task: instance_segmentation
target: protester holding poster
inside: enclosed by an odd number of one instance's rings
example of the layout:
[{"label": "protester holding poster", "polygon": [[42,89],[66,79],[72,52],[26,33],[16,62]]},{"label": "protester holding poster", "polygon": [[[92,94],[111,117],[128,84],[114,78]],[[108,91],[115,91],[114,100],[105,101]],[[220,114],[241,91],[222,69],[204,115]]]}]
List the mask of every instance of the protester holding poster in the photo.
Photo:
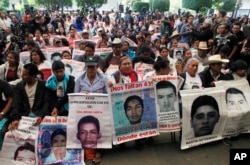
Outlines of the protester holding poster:
[{"label": "protester holding poster", "polygon": [[94,55],[95,51],[95,46],[94,44],[90,42],[86,42],[85,49],[85,54],[83,56],[79,56],[79,59],[78,57],[77,61],[86,62],[88,58],[89,57],[93,57],[97,60],[99,68],[100,68],[102,71],[104,66],[104,62],[103,60],[100,56]]},{"label": "protester holding poster", "polygon": [[151,56],[151,54],[154,52],[152,52],[150,47],[146,45],[142,45],[140,48],[140,54],[134,58],[132,62],[133,62],[133,67],[134,67],[136,63],[140,63],[153,64],[156,62],[154,60]]},{"label": "protester holding poster", "polygon": [[185,71],[180,74],[180,75],[184,80],[184,82],[180,90],[194,89],[198,89],[204,87],[204,79],[201,74],[200,76],[197,72],[198,70],[198,63],[199,63],[197,59],[195,58],[189,58],[187,62],[185,67]]},{"label": "protester holding poster", "polygon": [[74,91],[76,93],[84,92],[85,93],[107,93],[106,82],[107,84],[108,79],[104,74],[98,71],[98,61],[96,58],[96,56],[92,57],[88,57],[86,61],[85,62],[86,72],[84,72],[81,76],[77,78]]},{"label": "protester holding poster", "polygon": [[15,52],[9,52],[7,56],[6,61],[4,64],[0,65],[0,79],[8,81],[11,85],[15,85],[19,82],[21,81],[21,77],[23,65],[22,64],[20,61],[19,56],[19,54]]},{"label": "protester holding poster", "polygon": [[[0,79],[0,151],[2,146],[2,141],[4,137],[4,135],[8,128],[8,121],[7,123],[9,116],[9,111],[11,110],[11,106],[13,101],[13,97],[14,93],[12,88],[11,87],[8,83],[9,82],[3,81],[5,80]],[[5,98],[2,97],[4,96]]]},{"label": "protester holding poster", "polygon": [[38,70],[40,70],[44,68],[51,68],[51,63],[48,61],[47,61],[45,56],[41,50],[39,49],[35,49],[31,51],[30,54],[30,62],[34,63],[38,68]]},{"label": "protester holding poster", "polygon": [[144,80],[150,79],[150,77],[160,75],[169,75],[171,71],[170,65],[168,60],[163,59],[160,57],[158,57],[154,65],[153,64],[154,71],[153,71],[146,73],[147,74],[143,77],[143,81]]},{"label": "protester holding poster", "polygon": [[222,62],[227,63],[230,61],[227,59],[222,59],[220,55],[213,55],[208,58],[208,61],[204,62],[203,66],[209,65],[208,69],[203,69],[205,70],[199,73],[200,74],[204,77],[204,86],[205,88],[210,87],[215,87],[215,82],[221,80],[232,80],[232,78],[231,76],[227,74],[223,74],[221,71],[222,67]]},{"label": "protester holding poster", "polygon": [[40,124],[41,121],[44,116],[49,115],[51,111],[49,101],[49,96],[48,91],[45,87],[45,82],[42,81],[36,78],[36,77],[38,73],[38,69],[36,65],[31,63],[24,65],[23,73],[22,76],[23,80],[16,85],[14,98],[13,109],[11,112],[10,117],[12,120],[12,122],[9,127],[10,130],[16,129],[18,126],[21,116],[38,117],[37,120],[36,124]]},{"label": "protester holding poster", "polygon": [[51,115],[54,116],[58,116],[56,115],[63,116],[68,116],[69,105],[68,104],[68,93],[73,93],[75,84],[74,77],[65,73],[65,67],[62,61],[55,61],[52,65],[53,75],[49,77],[45,85],[47,87],[46,88],[50,89],[50,97],[51,105],[53,108]]},{"label": "protester holding poster", "polygon": [[116,71],[113,75],[112,73],[111,79],[110,79],[113,84],[120,83],[127,83],[136,82],[141,79],[140,78],[137,73],[133,70],[132,63],[129,57],[125,56],[121,58],[119,62],[119,71]]},{"label": "protester holding poster", "polygon": [[123,54],[122,51],[122,42],[120,38],[115,38],[112,43],[112,46],[113,52],[108,55],[104,58],[104,66],[103,71],[106,72],[109,68],[110,65],[118,65],[119,63],[120,58],[124,56],[126,56],[126,54]]}]

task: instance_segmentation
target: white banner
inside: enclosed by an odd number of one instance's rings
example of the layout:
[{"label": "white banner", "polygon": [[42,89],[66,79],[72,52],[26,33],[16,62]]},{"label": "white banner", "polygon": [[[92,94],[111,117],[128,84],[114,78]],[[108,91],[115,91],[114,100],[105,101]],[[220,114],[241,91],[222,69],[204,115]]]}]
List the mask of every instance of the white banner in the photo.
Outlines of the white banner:
[{"label": "white banner", "polygon": [[111,140],[112,136],[111,117],[109,109],[108,94],[90,94],[76,93],[74,94],[69,94],[69,113],[67,127],[67,133],[68,131],[67,140],[67,148],[112,148]]},{"label": "white banner", "polygon": [[77,78],[81,75],[83,74],[85,68],[85,64],[86,63],[73,60],[63,59],[61,60],[64,64],[65,68],[65,73],[66,73],[75,77],[76,78]]},{"label": "white banner", "polygon": [[226,81],[218,81],[215,86],[220,86],[224,87],[225,93],[224,98],[226,102],[227,108],[227,121],[223,135],[223,137],[227,137],[236,136],[242,133],[249,133],[250,131],[250,105],[249,107],[250,99],[250,90],[248,82],[245,78],[240,80]]},{"label": "white banner", "polygon": [[0,153],[0,162],[4,164],[13,165],[20,165],[18,164],[27,165],[25,164],[33,165],[38,164],[36,145],[35,146],[38,134],[38,126],[33,126],[36,121],[36,118],[24,117],[24,115],[20,121],[19,120],[19,125],[18,129],[12,131],[6,132],[1,152]]},{"label": "white banner", "polygon": [[110,100],[111,104],[109,109],[112,109],[114,126],[113,135],[113,144],[118,144],[134,140],[148,137],[155,136],[159,134],[158,128],[156,107],[154,87],[153,82],[149,81],[138,82],[125,84],[116,84],[111,88],[109,88]]},{"label": "white banner", "polygon": [[156,102],[157,102],[156,106],[158,113],[158,119],[160,132],[172,132],[179,131],[180,129],[180,114],[179,110],[178,91],[179,77],[177,76],[169,76],[165,75],[167,76],[155,76],[150,78],[154,81],[155,90]]},{"label": "white banner", "polygon": [[185,149],[189,148],[214,141],[222,139],[222,134],[224,130],[226,121],[226,104],[224,94],[224,89],[217,87],[215,88],[196,89],[188,90],[181,90],[180,92],[182,100],[182,109],[183,113],[182,122],[182,134],[181,149]]}]

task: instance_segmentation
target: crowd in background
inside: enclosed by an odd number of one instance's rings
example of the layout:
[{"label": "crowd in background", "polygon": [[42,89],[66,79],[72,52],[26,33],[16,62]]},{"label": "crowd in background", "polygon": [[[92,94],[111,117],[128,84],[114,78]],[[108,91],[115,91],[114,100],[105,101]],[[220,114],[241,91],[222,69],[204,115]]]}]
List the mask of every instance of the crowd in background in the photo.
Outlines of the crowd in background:
[{"label": "crowd in background", "polygon": [[[135,65],[140,62],[153,65],[154,71],[147,73],[143,79],[148,79],[153,75],[179,75],[185,80],[180,90],[207,87],[214,87],[217,80],[229,80],[245,78],[250,81],[248,72],[250,63],[250,20],[247,15],[240,18],[229,18],[224,10],[212,15],[206,16],[201,14],[193,15],[188,12],[175,14],[170,12],[164,13],[157,10],[153,12],[144,11],[139,12],[128,10],[123,14],[118,12],[108,11],[103,12],[93,11],[84,15],[79,12],[61,13],[54,11],[50,13],[39,11],[32,13],[26,12],[21,19],[15,14],[10,15],[4,11],[0,11],[0,92],[4,94],[0,100],[0,120],[6,116],[9,120],[1,129],[2,135],[9,129],[15,129],[22,115],[34,117],[38,117],[37,124],[41,122],[43,117],[47,115],[55,116],[59,115],[68,116],[68,93],[78,92],[93,93],[107,93],[107,87],[115,83],[128,83],[142,80],[134,69]],[[85,62],[85,72],[79,77],[74,77],[65,73],[65,66],[61,61],[50,62],[40,49],[68,47],[70,51],[59,53],[60,59],[69,59]],[[71,59],[75,40],[80,40],[79,49],[86,52],[79,59]],[[112,52],[104,58],[95,55],[95,48],[112,48]],[[38,78],[39,71],[44,68],[50,68],[53,75],[46,80]],[[30,63],[24,65],[20,60],[19,54],[23,51],[30,51]],[[92,151],[88,150],[87,157],[97,162],[101,161],[101,151],[91,156]],[[108,78],[105,73],[111,65],[118,65],[118,70]],[[141,151],[144,145],[142,141],[136,141],[136,148]],[[127,40],[123,40],[124,36],[137,45],[137,47],[133,46]]]}]

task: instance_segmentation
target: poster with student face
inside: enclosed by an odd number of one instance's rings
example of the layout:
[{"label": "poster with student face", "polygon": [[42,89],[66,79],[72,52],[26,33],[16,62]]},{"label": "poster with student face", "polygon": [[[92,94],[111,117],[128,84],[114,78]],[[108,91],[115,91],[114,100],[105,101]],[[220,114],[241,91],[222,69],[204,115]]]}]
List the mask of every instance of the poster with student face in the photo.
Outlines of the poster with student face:
[{"label": "poster with student face", "polygon": [[112,148],[112,144],[111,141],[112,135],[111,118],[108,99],[108,94],[100,94],[94,93],[90,94],[78,93],[73,94],[69,94],[69,112],[67,126],[67,148]]},{"label": "poster with student face", "polygon": [[163,76],[154,76],[150,78],[154,81],[155,90],[156,102],[157,102],[156,107],[158,113],[159,127],[160,132],[172,132],[179,131],[180,129],[180,113],[179,109],[178,92],[178,85],[182,79],[180,77],[176,76],[170,76],[167,75]]},{"label": "poster with student face", "polygon": [[250,96],[250,92],[249,85],[247,80],[243,78],[243,79],[239,80],[225,81],[221,81],[216,83],[216,86],[220,86],[224,87],[225,91],[224,98],[225,99],[227,108],[226,109],[227,117],[227,121],[223,135],[223,137],[229,137],[236,136],[242,133],[249,133],[250,131],[250,99],[249,101]]},{"label": "poster with student face", "polygon": [[67,131],[66,126],[68,118],[59,116],[57,118],[49,116],[46,116],[43,120],[40,126],[38,138],[38,155],[39,163],[40,165],[59,164],[67,164],[78,165],[82,164],[84,160],[83,151],[84,150],[78,149],[68,149],[66,148],[67,136]]},{"label": "poster with student face", "polygon": [[154,71],[153,66],[152,64],[140,63],[136,63],[135,66],[134,70],[135,70],[140,78],[140,80],[143,80],[144,76],[149,72]]},{"label": "poster with student face", "polygon": [[139,139],[158,135],[159,133],[158,128],[156,106],[154,88],[152,81],[142,81],[138,82],[123,84],[115,84],[113,87],[109,88],[110,103],[110,109],[112,109],[113,123],[114,128],[113,131],[113,144],[118,144]]},{"label": "poster with student face", "polygon": [[186,90],[181,90],[180,92],[182,100],[182,114],[183,112],[182,121],[182,132],[181,149],[185,149],[189,148],[214,141],[222,139],[222,135],[225,127],[226,119],[226,115],[225,111],[226,107],[226,103],[224,97],[224,89],[220,87],[212,88]]},{"label": "poster with student face", "polygon": [[5,135],[3,144],[2,149],[0,152],[0,162],[3,164],[13,165],[26,164],[33,165],[38,164],[36,148],[36,143],[38,132],[38,126],[34,126],[32,125],[36,122],[36,118],[25,117],[21,117],[23,118],[19,121],[19,125],[18,129],[12,131],[8,131]]},{"label": "poster with student face", "polygon": [[65,68],[65,73],[66,73],[75,77],[75,79],[79,77],[79,76],[83,74],[85,66],[85,64],[86,63],[73,60],[63,59],[61,60],[64,64]]}]

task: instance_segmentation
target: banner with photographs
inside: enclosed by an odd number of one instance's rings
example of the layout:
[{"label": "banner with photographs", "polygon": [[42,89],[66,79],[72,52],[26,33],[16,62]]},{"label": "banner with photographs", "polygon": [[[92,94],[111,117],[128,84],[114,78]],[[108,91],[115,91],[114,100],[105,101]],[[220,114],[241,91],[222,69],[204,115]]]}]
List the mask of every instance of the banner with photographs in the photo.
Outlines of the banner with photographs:
[{"label": "banner with photographs", "polygon": [[64,63],[65,69],[65,73],[66,73],[75,77],[76,78],[77,78],[81,75],[83,74],[85,67],[85,63],[83,62],[81,62],[73,60],[62,59],[61,61]]},{"label": "banner with photographs", "polygon": [[20,62],[22,62],[25,66],[25,64],[30,63],[30,51],[22,51],[24,52],[20,52]]},{"label": "banner with photographs", "polygon": [[140,63],[136,63],[134,69],[137,73],[140,78],[140,80],[144,80],[144,76],[149,72],[154,71],[153,65],[152,64],[148,64],[139,62]]},{"label": "banner with photographs", "polygon": [[70,47],[57,47],[55,48],[48,48],[46,49],[47,53],[46,59],[51,62],[51,64],[55,61],[61,60],[62,59],[61,54],[63,51],[67,51],[71,52],[72,51],[68,48]]},{"label": "banner with photographs", "polygon": [[67,122],[68,118],[66,117],[62,117],[58,116],[57,118],[50,116],[46,116],[40,125],[38,140],[38,153],[39,165],[60,164],[64,164],[79,165],[84,164],[84,156],[81,149],[66,149],[67,135],[66,126],[67,128]]},{"label": "banner with photographs", "polygon": [[79,56],[83,56],[85,53],[85,51],[83,50],[77,49],[73,49],[72,58],[73,60],[77,60],[81,57]]},{"label": "banner with photographs", "polygon": [[114,125],[113,134],[113,144],[118,144],[134,140],[148,137],[155,136],[159,134],[158,128],[156,107],[154,87],[152,81],[140,81],[142,82],[137,82],[125,84],[115,84],[113,87],[109,88],[110,104],[111,102],[110,109],[112,109],[113,119],[113,127]]},{"label": "banner with photographs", "polygon": [[179,86],[178,88],[179,83],[181,80],[179,76],[169,76],[165,75],[167,76],[155,76],[151,77],[151,81],[152,80],[155,87],[156,104],[156,108],[158,113],[159,131],[162,132],[173,132],[180,131],[180,114],[179,107],[178,94]]},{"label": "banner with photographs", "polygon": [[22,164],[20,165],[28,164],[33,165],[38,164],[36,148],[36,142],[38,134],[38,126],[33,126],[36,122],[36,118],[24,117],[23,115],[22,118],[19,122],[19,124],[18,129],[11,131],[7,132],[5,135],[2,149],[0,153],[0,162],[7,165],[17,165]]},{"label": "banner with photographs", "polygon": [[236,136],[242,133],[249,133],[250,131],[250,105],[249,107],[250,99],[250,90],[248,82],[245,78],[240,80],[226,81],[218,81],[215,86],[219,86],[224,87],[224,92],[225,90],[224,97],[225,102],[226,100],[227,120],[226,125],[224,130],[223,137],[227,137]]},{"label": "banner with photographs", "polygon": [[138,45],[133,41],[127,37],[123,36],[122,36],[121,40],[124,41],[128,42],[130,47],[138,47]]},{"label": "banner with photographs", "polygon": [[109,109],[108,94],[99,94],[95,93],[91,94],[75,93],[73,94],[69,94],[69,111],[67,127],[67,148],[112,148],[111,137],[112,139],[111,115]]},{"label": "banner with photographs", "polygon": [[225,110],[227,109],[224,94],[225,96],[225,90],[221,87],[217,87],[215,88],[196,89],[188,90],[181,90],[180,92],[182,100],[182,109],[183,113],[182,122],[182,133],[181,148],[182,150],[203,144],[222,139],[222,135],[225,127],[227,111]]}]

